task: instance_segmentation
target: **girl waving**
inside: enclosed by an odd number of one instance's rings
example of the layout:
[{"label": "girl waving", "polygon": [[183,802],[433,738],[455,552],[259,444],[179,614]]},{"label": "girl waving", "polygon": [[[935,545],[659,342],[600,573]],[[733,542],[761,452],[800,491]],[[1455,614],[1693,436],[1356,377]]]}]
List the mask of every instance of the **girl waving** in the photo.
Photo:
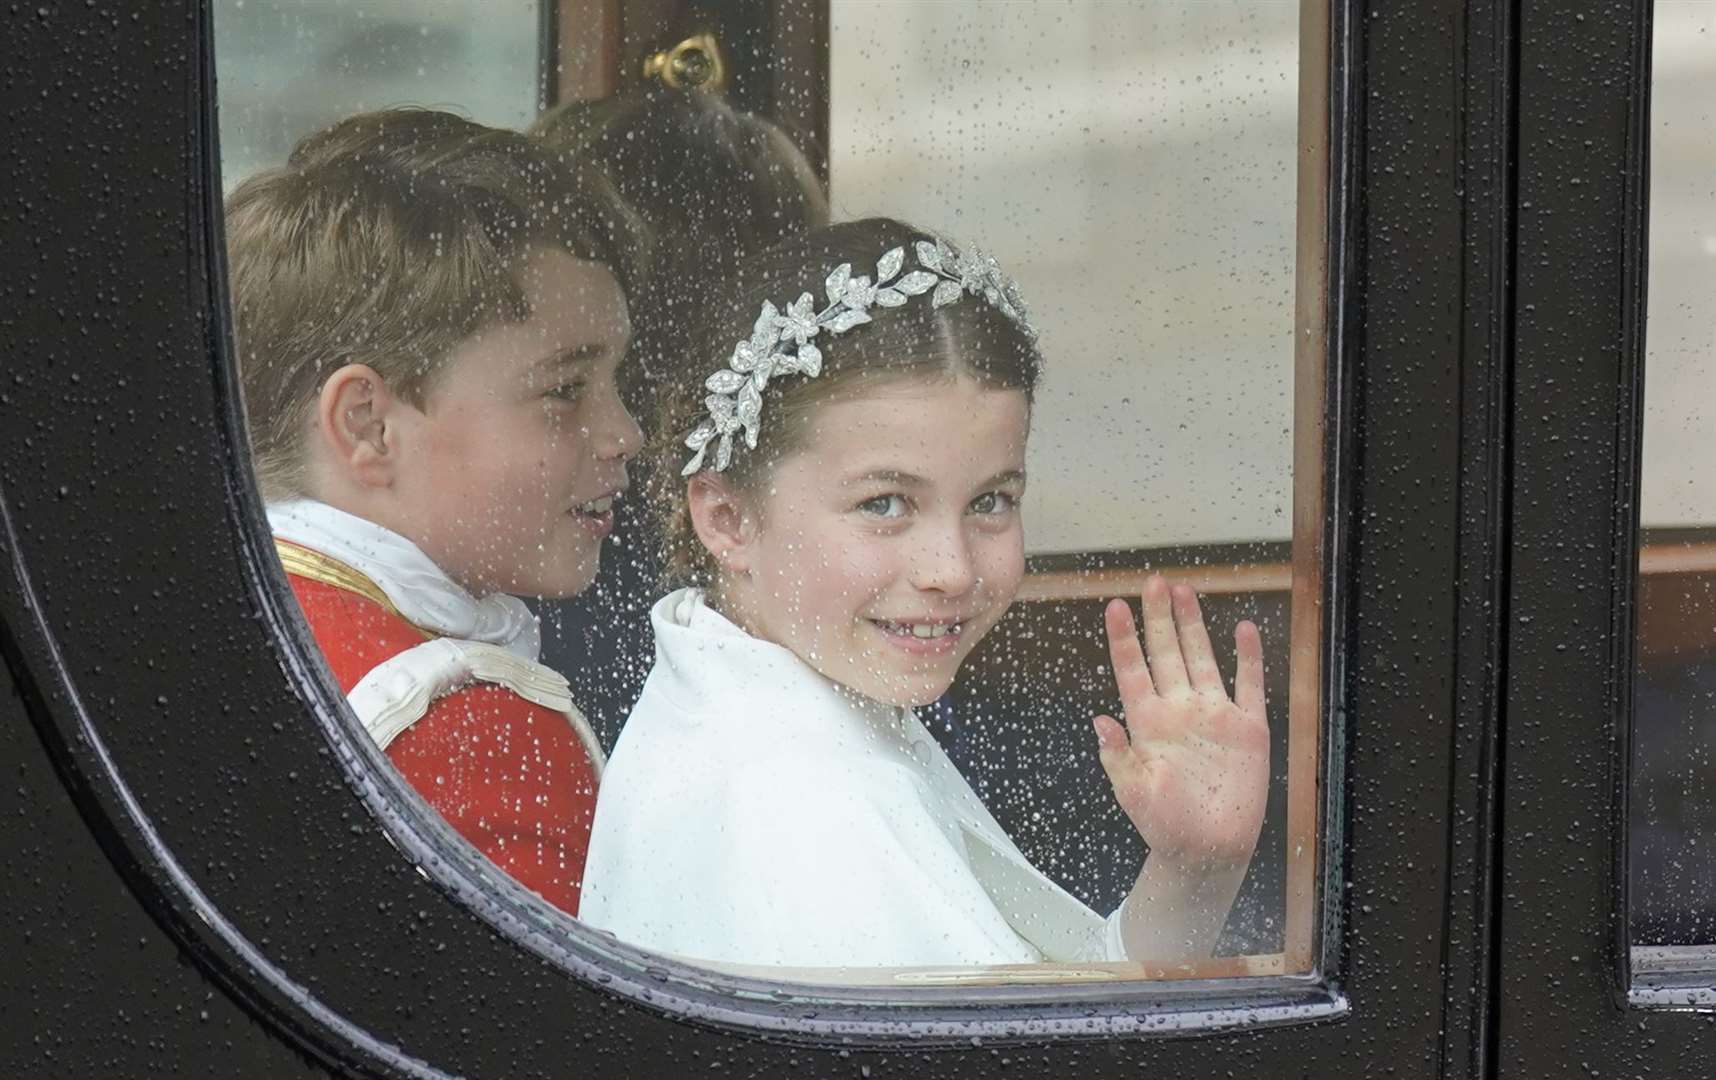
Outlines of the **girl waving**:
[{"label": "girl waving", "polygon": [[1171,961],[1209,953],[1248,865],[1264,813],[1269,750],[1258,633],[1249,622],[1238,626],[1239,672],[1228,698],[1193,593],[1153,578],[1144,591],[1142,644],[1126,603],[1112,601],[1105,617],[1123,718],[1095,718],[1097,746],[1115,795],[1151,851],[1125,902],[1107,916],[1090,910],[1029,865],[911,711],[943,695],[966,657],[1008,609],[1024,572],[1025,443],[1042,360],[1016,288],[991,259],[896,222],[876,218],[817,230],[743,263],[732,277],[740,294],[717,306],[665,395],[654,438],[654,502],[663,521],[668,569],[686,584],[652,609],[658,657],[606,771],[592,838],[581,916],[639,946],[709,962],[806,967],[975,965],[1109,959]]}]

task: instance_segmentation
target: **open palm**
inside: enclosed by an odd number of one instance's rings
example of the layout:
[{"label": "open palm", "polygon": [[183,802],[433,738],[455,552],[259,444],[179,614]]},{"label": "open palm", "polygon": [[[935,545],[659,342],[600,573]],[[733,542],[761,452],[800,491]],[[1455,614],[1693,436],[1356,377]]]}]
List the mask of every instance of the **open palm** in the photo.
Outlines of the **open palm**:
[{"label": "open palm", "polygon": [[1104,615],[1114,673],[1123,708],[1124,724],[1106,715],[1094,718],[1101,760],[1120,805],[1156,857],[1210,864],[1248,861],[1256,844],[1267,800],[1270,744],[1266,715],[1260,634],[1254,624],[1242,620],[1235,629],[1238,665],[1233,698],[1227,696],[1194,590],[1187,586],[1170,587],[1160,575],[1151,576],[1143,592],[1144,640],[1141,646],[1130,608],[1122,600],[1111,601]]}]

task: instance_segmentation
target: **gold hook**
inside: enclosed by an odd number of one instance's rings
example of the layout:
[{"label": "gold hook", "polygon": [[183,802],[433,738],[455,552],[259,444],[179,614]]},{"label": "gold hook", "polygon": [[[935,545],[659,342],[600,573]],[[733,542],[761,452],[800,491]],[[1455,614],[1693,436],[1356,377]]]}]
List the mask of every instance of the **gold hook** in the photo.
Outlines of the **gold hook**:
[{"label": "gold hook", "polygon": [[656,77],[669,87],[720,91],[726,87],[727,71],[718,42],[712,33],[704,32],[688,38],[669,49],[657,52],[645,58],[642,71],[645,78]]}]

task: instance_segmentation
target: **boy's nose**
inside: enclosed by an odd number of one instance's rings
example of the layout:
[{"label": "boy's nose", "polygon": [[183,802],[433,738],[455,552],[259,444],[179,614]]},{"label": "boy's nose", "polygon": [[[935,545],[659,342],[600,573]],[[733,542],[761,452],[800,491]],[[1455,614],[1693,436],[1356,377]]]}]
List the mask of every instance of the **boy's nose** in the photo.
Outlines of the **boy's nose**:
[{"label": "boy's nose", "polygon": [[643,432],[616,392],[611,394],[592,432],[597,455],[605,459],[628,459],[636,455],[643,442]]}]

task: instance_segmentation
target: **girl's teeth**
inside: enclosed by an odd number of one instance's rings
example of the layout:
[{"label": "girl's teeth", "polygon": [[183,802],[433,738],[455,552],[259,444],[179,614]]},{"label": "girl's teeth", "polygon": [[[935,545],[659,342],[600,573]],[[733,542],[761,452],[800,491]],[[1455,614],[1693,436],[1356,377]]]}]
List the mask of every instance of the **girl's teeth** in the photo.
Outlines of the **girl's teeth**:
[{"label": "girl's teeth", "polygon": [[896,630],[902,633],[908,633],[912,636],[919,639],[930,639],[939,638],[956,631],[958,624],[894,624]]},{"label": "girl's teeth", "polygon": [[599,514],[607,512],[612,506],[614,500],[612,496],[607,496],[584,504],[579,507],[579,512],[589,514]]}]

